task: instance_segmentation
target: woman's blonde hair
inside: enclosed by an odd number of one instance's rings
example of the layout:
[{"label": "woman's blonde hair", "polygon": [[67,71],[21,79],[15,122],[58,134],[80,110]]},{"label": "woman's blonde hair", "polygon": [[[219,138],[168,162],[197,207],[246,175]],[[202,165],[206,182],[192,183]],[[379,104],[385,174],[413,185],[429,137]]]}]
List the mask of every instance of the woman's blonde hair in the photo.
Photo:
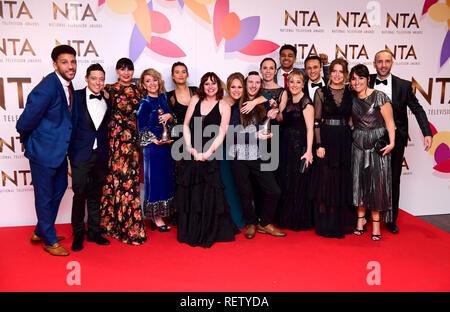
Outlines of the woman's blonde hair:
[{"label": "woman's blonde hair", "polygon": [[165,92],[164,80],[162,78],[161,74],[156,70],[152,68],[147,68],[149,69],[144,70],[141,75],[139,81],[139,88],[142,93],[143,94],[147,95],[148,93],[143,84],[143,83],[145,76],[150,76],[157,80],[159,86],[158,91],[158,95],[159,95]]}]

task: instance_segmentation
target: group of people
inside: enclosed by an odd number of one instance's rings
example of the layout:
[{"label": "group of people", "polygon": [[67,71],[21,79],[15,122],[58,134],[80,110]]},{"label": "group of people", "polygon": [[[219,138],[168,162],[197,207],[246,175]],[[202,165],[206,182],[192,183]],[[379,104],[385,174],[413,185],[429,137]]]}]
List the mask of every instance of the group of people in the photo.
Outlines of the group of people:
[{"label": "group of people", "polygon": [[[68,157],[72,173],[73,202],[72,211],[73,240],[72,251],[82,250],[84,239],[104,246],[110,243],[104,234],[128,244],[140,245],[147,240],[145,220],[149,218],[151,229],[166,232],[176,225],[178,241],[193,246],[209,247],[216,242],[233,241],[242,228],[246,238],[251,239],[258,233],[281,237],[287,236],[284,229],[297,230],[314,229],[319,236],[342,238],[347,234],[364,235],[366,224],[372,220],[372,241],[381,240],[380,220],[385,221],[390,232],[399,233],[397,224],[400,178],[408,125],[406,106],[415,115],[424,136],[425,151],[431,147],[432,135],[425,113],[412,92],[411,83],[390,74],[394,59],[388,50],[377,52],[373,63],[377,73],[371,76],[366,65],[358,64],[349,71],[347,61],[339,57],[328,64],[327,55],[306,57],[304,69],[294,68],[297,52],[293,45],[285,45],[280,48],[280,68],[272,57],[263,59],[258,70],[246,74],[232,73],[224,83],[214,72],[204,73],[197,88],[188,85],[188,67],[182,62],[173,63],[171,75],[176,89],[167,93],[161,74],[153,68],[143,70],[137,85],[133,83],[134,65],[130,59],[122,58],[116,63],[117,83],[105,85],[105,70],[98,64],[89,65],[86,75],[87,88],[74,91],[71,81],[76,74],[76,51],[69,46],[59,45],[52,52],[54,72],[45,77],[29,94],[25,108],[16,125],[29,160],[33,180],[38,223],[32,235],[31,242],[44,242],[44,250],[53,255],[69,255],[68,251],[58,242],[65,238],[57,235],[54,224],[61,199],[67,187]],[[267,169],[268,155],[280,155],[278,168]],[[140,199],[141,175],[144,179],[143,204]],[[86,205],[88,214],[87,231],[84,222]],[[176,126],[183,128],[177,138]]]}]

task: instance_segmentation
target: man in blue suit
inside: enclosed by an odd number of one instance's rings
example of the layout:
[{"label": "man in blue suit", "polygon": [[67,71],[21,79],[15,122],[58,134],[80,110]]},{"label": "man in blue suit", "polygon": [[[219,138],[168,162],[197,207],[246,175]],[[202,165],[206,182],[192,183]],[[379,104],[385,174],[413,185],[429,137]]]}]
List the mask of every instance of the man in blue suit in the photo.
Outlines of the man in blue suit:
[{"label": "man in blue suit", "polygon": [[69,157],[72,175],[72,188],[74,193],[71,219],[73,230],[74,240],[72,246],[72,251],[79,251],[83,249],[85,230],[84,220],[86,203],[87,204],[88,222],[87,241],[94,242],[100,245],[108,245],[110,242],[100,234],[100,203],[102,192],[102,186],[104,185],[107,172],[107,167],[109,144],[107,139],[110,110],[110,102],[104,97],[103,90],[105,82],[105,72],[100,64],[92,64],[87,69],[86,77],[87,87],[83,89],[75,91],[72,113],[73,128],[71,142],[69,149]]},{"label": "man in blue suit", "polygon": [[24,155],[29,159],[31,172],[34,188],[36,214],[38,222],[31,239],[32,242],[44,241],[44,250],[55,256],[66,256],[70,253],[57,242],[64,237],[57,237],[54,224],[56,219],[60,203],[68,184],[68,173],[67,154],[72,130],[71,107],[73,88],[71,81],[75,76],[77,67],[76,52],[71,46],[61,45],[54,48],[51,54],[55,71],[44,78],[31,92],[28,96],[25,108],[18,121],[16,127],[24,146],[25,151]]}]

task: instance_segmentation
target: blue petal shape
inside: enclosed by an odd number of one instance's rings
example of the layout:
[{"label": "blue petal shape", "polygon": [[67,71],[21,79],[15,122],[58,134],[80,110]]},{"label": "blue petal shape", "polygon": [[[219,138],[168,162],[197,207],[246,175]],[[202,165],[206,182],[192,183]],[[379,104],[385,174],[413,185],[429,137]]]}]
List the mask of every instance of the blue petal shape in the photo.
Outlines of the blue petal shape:
[{"label": "blue petal shape", "polygon": [[259,16],[252,16],[241,20],[241,26],[239,34],[234,38],[225,42],[225,52],[232,52],[240,50],[244,48],[252,42],[258,32],[260,24],[260,20]]},{"label": "blue petal shape", "polygon": [[134,62],[137,60],[142,53],[147,43],[146,39],[143,36],[138,28],[136,24],[135,23],[130,40],[129,47],[129,58]]},{"label": "blue petal shape", "polygon": [[440,67],[442,67],[446,62],[450,56],[450,31],[447,31],[447,33],[442,46],[440,60]]}]

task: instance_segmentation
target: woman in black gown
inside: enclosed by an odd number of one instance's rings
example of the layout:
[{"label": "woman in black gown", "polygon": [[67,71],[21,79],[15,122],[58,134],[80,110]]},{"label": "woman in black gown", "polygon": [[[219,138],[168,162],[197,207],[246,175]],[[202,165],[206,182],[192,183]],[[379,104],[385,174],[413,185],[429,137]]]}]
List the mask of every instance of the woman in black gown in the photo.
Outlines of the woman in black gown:
[{"label": "woman in black gown", "polygon": [[310,170],[306,169],[306,172],[300,172],[301,164],[301,160],[305,158],[306,168],[311,167],[313,160],[312,147],[314,134],[313,130],[314,118],[314,109],[311,99],[303,93],[304,80],[303,75],[300,71],[295,70],[287,76],[288,96],[287,104],[282,103],[280,107],[280,112],[277,117],[278,122],[280,122],[283,129],[280,142],[280,164],[278,172],[279,183],[282,193],[277,214],[277,224],[282,228],[288,228],[294,230],[307,230],[313,228],[313,205],[309,195],[310,185]]},{"label": "woman in black gown", "polygon": [[[209,72],[202,76],[197,95],[192,96],[185,117],[183,134],[187,149],[194,159],[184,160],[181,172],[177,175],[177,188],[175,198],[175,205],[178,212],[178,240],[193,246],[210,247],[215,242],[233,241],[235,234],[239,233],[232,220],[229,207],[224,192],[224,186],[221,179],[219,160],[211,157],[223,142],[227,129],[230,117],[230,106],[222,99],[223,95],[222,82],[215,73]],[[207,126],[215,126],[215,133],[209,134],[204,131]],[[222,156],[220,148],[217,155]]]},{"label": "woman in black gown", "polygon": [[355,213],[352,206],[351,146],[352,142],[352,135],[349,123],[352,106],[352,95],[346,84],[348,80],[348,63],[343,59],[334,59],[329,68],[329,80],[328,85],[317,90],[314,97],[315,121],[314,125],[317,160],[317,165],[314,169],[312,185],[316,187],[314,205],[314,221],[317,234],[327,237],[343,238],[345,234],[352,233],[356,219]]}]

